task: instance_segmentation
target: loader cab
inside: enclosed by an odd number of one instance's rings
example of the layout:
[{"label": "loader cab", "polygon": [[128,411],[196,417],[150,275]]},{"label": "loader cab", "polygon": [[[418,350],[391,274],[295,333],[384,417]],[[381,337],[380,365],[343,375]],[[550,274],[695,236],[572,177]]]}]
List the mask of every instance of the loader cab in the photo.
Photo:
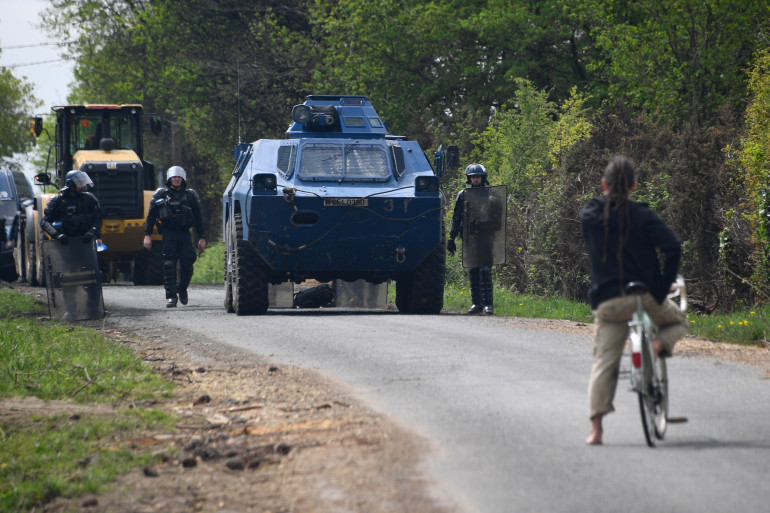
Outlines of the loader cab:
[{"label": "loader cab", "polygon": [[[143,158],[142,123],[142,107],[138,105],[66,105],[52,108],[56,115],[56,171],[60,188],[68,171],[79,167],[73,158],[81,151],[97,151],[109,153],[115,150],[131,150],[141,162]],[[144,177],[146,182],[151,180],[151,188],[155,188],[154,175]],[[95,158],[83,156],[89,161]]]}]

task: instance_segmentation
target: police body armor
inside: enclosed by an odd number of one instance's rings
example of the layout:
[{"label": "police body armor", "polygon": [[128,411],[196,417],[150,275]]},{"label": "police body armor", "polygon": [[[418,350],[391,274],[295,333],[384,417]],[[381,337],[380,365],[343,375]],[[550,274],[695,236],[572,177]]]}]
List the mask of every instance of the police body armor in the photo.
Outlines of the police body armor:
[{"label": "police body armor", "polygon": [[46,240],[41,243],[50,318],[66,321],[72,321],[103,318],[105,314],[102,292],[101,275],[94,243],[83,244],[82,237],[71,237],[69,243],[65,245],[56,240]]},{"label": "police body armor", "polygon": [[193,224],[192,209],[187,189],[183,189],[181,192],[173,193],[168,189],[163,189],[164,193],[154,201],[158,208],[158,221],[161,229],[170,229],[185,230],[191,228]]},{"label": "police body armor", "polygon": [[470,268],[504,264],[506,260],[505,242],[506,202],[506,186],[501,186],[468,187],[463,193],[463,239],[462,253],[463,267]]}]

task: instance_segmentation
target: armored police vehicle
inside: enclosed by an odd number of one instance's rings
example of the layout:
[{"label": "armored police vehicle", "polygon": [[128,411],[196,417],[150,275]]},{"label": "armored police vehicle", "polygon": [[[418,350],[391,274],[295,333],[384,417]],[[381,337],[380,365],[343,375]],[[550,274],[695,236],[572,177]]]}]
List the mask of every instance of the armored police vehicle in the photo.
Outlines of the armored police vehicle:
[{"label": "armored police vehicle", "polygon": [[236,165],[223,197],[223,237],[225,241],[225,309],[240,315],[264,314],[270,306],[268,284],[299,283],[311,279],[326,282],[334,280],[365,281],[374,284],[395,281],[397,309],[403,313],[436,314],[442,309],[445,277],[445,237],[443,223],[444,198],[439,185],[445,152],[437,152],[435,170],[417,142],[388,134],[385,125],[366,96],[309,95],[303,104],[294,106],[287,140],[262,139],[236,147]]}]

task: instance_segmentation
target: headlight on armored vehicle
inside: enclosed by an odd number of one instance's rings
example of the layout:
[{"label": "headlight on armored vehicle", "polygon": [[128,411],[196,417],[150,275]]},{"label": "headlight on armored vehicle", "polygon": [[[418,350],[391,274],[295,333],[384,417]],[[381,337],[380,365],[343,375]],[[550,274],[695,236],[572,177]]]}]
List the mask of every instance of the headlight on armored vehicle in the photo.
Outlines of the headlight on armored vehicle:
[{"label": "headlight on armored vehicle", "polygon": [[415,195],[436,195],[439,190],[439,184],[438,177],[434,176],[420,176],[415,179]]},{"label": "headlight on armored vehicle", "polygon": [[252,184],[252,191],[255,193],[275,193],[277,186],[277,182],[276,175],[271,173],[260,173],[254,175],[251,180]]},{"label": "headlight on armored vehicle", "polygon": [[310,119],[312,115],[311,109],[306,105],[295,105],[292,110],[292,119],[297,123],[302,124],[306,124]]}]

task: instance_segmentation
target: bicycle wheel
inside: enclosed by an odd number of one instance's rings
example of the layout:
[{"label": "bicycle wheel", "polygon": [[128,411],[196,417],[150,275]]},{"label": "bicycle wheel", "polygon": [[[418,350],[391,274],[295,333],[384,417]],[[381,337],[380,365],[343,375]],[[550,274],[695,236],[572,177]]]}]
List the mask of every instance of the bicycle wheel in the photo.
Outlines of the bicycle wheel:
[{"label": "bicycle wheel", "polygon": [[667,426],[668,410],[668,387],[666,359],[662,357],[658,357],[655,363],[654,403],[655,411],[654,415],[655,423],[655,436],[661,440],[664,438]]},{"label": "bicycle wheel", "polygon": [[656,435],[655,396],[654,376],[653,361],[651,347],[651,342],[646,332],[642,341],[641,355],[642,363],[642,373],[643,385],[641,391],[638,392],[640,412],[645,438],[649,447],[654,447],[655,443]]}]

